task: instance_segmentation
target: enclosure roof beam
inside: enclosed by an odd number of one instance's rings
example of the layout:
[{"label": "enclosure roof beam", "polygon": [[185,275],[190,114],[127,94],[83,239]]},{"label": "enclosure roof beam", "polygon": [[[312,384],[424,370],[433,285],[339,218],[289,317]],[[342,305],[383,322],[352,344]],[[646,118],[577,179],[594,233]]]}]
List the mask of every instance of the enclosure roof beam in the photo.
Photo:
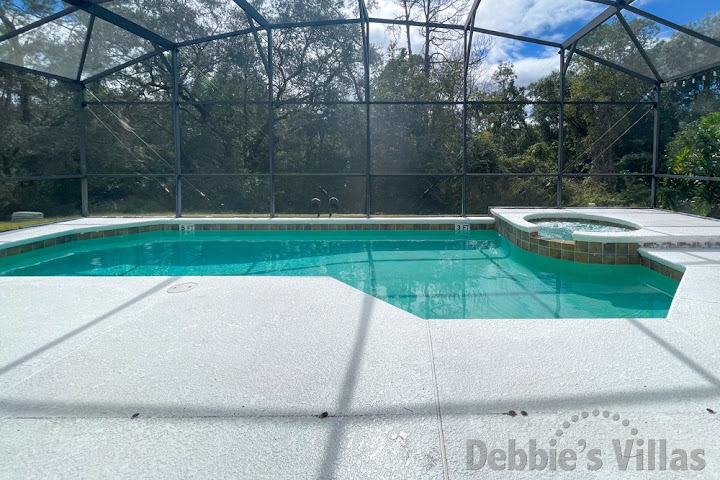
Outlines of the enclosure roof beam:
[{"label": "enclosure roof beam", "polygon": [[628,5],[625,9],[640,16],[673,29],[720,48],[720,40],[709,37],[689,28],[680,25],[657,16],[635,7],[632,7]]},{"label": "enclosure roof beam", "polygon": [[107,76],[122,70],[129,67],[160,54],[161,54],[167,49],[162,49],[158,50],[154,50],[134,59],[101,72],[79,82],[84,85],[97,81]]},{"label": "enclosure roof beam", "polygon": [[591,54],[577,48],[575,50],[575,54],[579,55],[606,66],[636,78],[652,85],[657,85],[658,81],[634,71],[626,68],[622,66]]},{"label": "enclosure roof beam", "polygon": [[358,24],[364,21],[362,18],[344,18],[342,19],[320,20],[297,22],[285,22],[277,23],[270,25],[274,29],[283,29],[299,27],[328,26],[341,25],[354,24]]},{"label": "enclosure roof beam", "polygon": [[642,46],[637,37],[630,27],[626,20],[620,11],[617,12],[617,17],[626,32],[630,38],[644,60],[652,72],[658,82],[662,82],[662,78],[659,73],[654,64],[649,57],[643,46]]},{"label": "enclosure roof beam", "polygon": [[620,9],[620,7],[614,5],[609,7],[571,36],[563,42],[562,46],[567,49],[571,44],[576,43],[615,15]]},{"label": "enclosure roof beam", "polygon": [[693,37],[711,44],[720,48],[720,40],[715,39],[702,34],[691,29],[675,23],[658,16],[654,15],[639,8],[635,7],[629,5],[630,1],[614,0],[586,0],[591,2],[603,4],[626,10],[675,30],[682,32]]},{"label": "enclosure roof beam", "polygon": [[[464,25],[464,32],[468,32],[465,38],[466,44],[464,48],[463,66],[464,68],[464,83],[466,86],[466,79],[469,69],[470,59],[472,52],[472,46],[474,30],[469,27],[474,27],[477,10],[481,0],[474,0],[474,1]],[[465,91],[468,88],[464,87]]]},{"label": "enclosure roof beam", "polygon": [[674,82],[675,81],[690,77],[697,74],[708,71],[713,69],[720,68],[720,61],[700,67],[669,77],[664,80],[664,83]]},{"label": "enclosure roof beam", "polygon": [[468,14],[468,16],[465,22],[464,26],[464,30],[469,30],[470,26],[474,26],[475,16],[476,18],[477,9],[479,6],[481,0],[474,0],[473,4]]},{"label": "enclosure roof beam", "polygon": [[245,35],[253,32],[253,28],[247,28],[245,29],[222,33],[185,41],[176,44],[177,47],[183,47],[195,45],[228,38]]},{"label": "enclosure roof beam", "polygon": [[[163,64],[169,74],[172,75],[172,66],[168,60],[165,55],[159,55],[160,60]],[[157,45],[153,44],[153,48],[154,47],[156,51],[163,51],[162,48]]]},{"label": "enclosure roof beam", "polygon": [[477,27],[473,27],[472,30],[475,32],[486,34],[488,35],[511,39],[529,43],[537,44],[551,47],[562,48],[562,44],[557,42],[549,41],[525,36],[506,33]]},{"label": "enclosure roof beam", "polygon": [[369,17],[369,16],[365,0],[358,0],[359,10],[360,16],[363,21],[367,21]]},{"label": "enclosure roof beam", "polygon": [[363,56],[364,68],[369,72],[369,62],[370,64],[369,55],[369,18],[365,0],[358,0],[359,13],[361,18],[361,29],[363,48]]},{"label": "enclosure roof beam", "polygon": [[257,50],[262,62],[267,75],[270,75],[270,65],[268,64],[268,60],[263,50],[262,46],[256,26],[254,21],[250,14],[246,12],[246,16],[251,29],[254,40]]},{"label": "enclosure roof beam", "polygon": [[88,24],[84,42],[83,47],[76,78],[78,82],[81,80],[88,52],[95,20],[96,17],[91,15],[90,20]]},{"label": "enclosure roof beam", "polygon": [[458,30],[462,30],[464,26],[460,25],[450,24],[446,24],[434,22],[423,22],[410,20],[392,19],[386,19],[382,18],[370,17],[368,22],[372,23],[387,24],[409,26],[428,26],[432,28],[442,28]]},{"label": "enclosure roof beam", "polygon": [[41,71],[0,61],[0,68],[4,68],[17,71],[22,73],[26,73],[33,74],[60,81],[64,82],[73,83],[77,84],[78,82],[74,79]]},{"label": "enclosure roof beam", "polygon": [[84,0],[63,0],[68,3],[114,25],[129,32],[167,49],[173,48],[175,46],[173,42],[140,25],[103,7],[97,4]]},{"label": "enclosure roof beam", "polygon": [[617,6],[615,0],[584,0],[591,2],[605,5],[610,6]]},{"label": "enclosure roof beam", "polygon": [[576,49],[577,45],[577,43],[573,43],[570,47],[567,57],[563,66],[563,74],[567,73],[568,70]]},{"label": "enclosure roof beam", "polygon": [[19,35],[69,14],[74,12],[79,9],[75,7],[69,7],[56,13],[42,18],[36,21],[19,28],[10,31],[0,36],[0,42],[1,42]]},{"label": "enclosure roof beam", "polygon": [[265,17],[261,14],[246,0],[232,0],[240,7],[262,27],[263,29],[268,30],[271,28],[269,23]]},{"label": "enclosure roof beam", "polygon": [[[370,23],[388,24],[408,26],[415,26],[446,29],[453,30],[463,30],[465,26],[454,24],[445,24],[433,22],[427,22],[411,21],[395,19],[369,18]],[[557,48],[562,48],[561,44],[557,42],[543,40],[532,37],[511,34],[477,27],[472,27],[472,31],[489,35],[500,37]]]}]

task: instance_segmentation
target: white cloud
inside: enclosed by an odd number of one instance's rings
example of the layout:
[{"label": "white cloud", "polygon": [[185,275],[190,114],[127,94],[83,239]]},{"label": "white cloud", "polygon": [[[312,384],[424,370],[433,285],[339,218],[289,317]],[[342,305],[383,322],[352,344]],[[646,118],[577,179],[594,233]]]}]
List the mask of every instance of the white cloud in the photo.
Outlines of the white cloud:
[{"label": "white cloud", "polygon": [[499,63],[512,63],[517,77],[517,85],[525,86],[559,69],[559,54],[556,48],[531,45],[527,43],[494,36],[492,48],[489,52],[486,60],[492,66],[488,71],[487,76],[492,75],[496,70]]},{"label": "white cloud", "polygon": [[530,54],[524,53],[517,48],[516,42],[511,43],[502,39],[496,39],[495,43],[486,60],[491,66],[488,70],[485,76],[488,80],[497,69],[497,66],[501,63],[512,63],[517,77],[516,84],[520,86],[525,86],[559,69],[560,58],[558,52],[551,48],[545,48]]},{"label": "white cloud", "polygon": [[559,54],[551,57],[541,58],[530,57],[518,59],[514,62],[515,70],[518,78],[517,85],[525,86],[539,79],[548,75],[555,70],[559,70]]},{"label": "white cloud", "polygon": [[375,18],[393,19],[400,15],[403,12],[399,5],[395,4],[392,0],[380,0],[377,4],[378,6],[369,12],[370,16],[377,17]]},{"label": "white cloud", "polygon": [[[565,40],[581,25],[591,20],[607,7],[601,4],[585,0],[481,0],[477,13],[475,25],[486,29],[558,42]],[[500,37],[493,37],[493,46],[486,60],[491,67],[488,71],[490,76],[495,70],[498,64],[502,62],[514,63],[519,85],[527,85],[559,68],[559,57],[554,48],[532,47],[528,48],[529,44]],[[377,7],[370,12],[372,17],[392,19],[399,17],[403,10],[391,0],[378,0]],[[372,42],[385,48],[392,38],[384,25],[375,24],[371,26]],[[423,42],[418,29],[412,29],[411,34],[413,47],[416,53]],[[646,4],[655,0],[636,0],[636,2]],[[405,44],[402,36],[400,45]]]},{"label": "white cloud", "polygon": [[549,39],[565,32],[563,27],[576,22],[588,22],[607,7],[600,4],[583,0],[484,0],[480,3],[476,19],[476,26],[493,30],[545,39]]}]

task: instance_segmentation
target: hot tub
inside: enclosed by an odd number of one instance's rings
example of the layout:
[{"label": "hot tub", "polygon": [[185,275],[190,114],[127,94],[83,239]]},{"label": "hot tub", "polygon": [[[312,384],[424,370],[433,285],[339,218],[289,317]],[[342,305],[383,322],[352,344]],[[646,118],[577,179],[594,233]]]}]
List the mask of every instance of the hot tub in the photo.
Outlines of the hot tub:
[{"label": "hot tub", "polygon": [[530,221],[542,228],[537,232],[539,236],[548,238],[573,241],[573,232],[577,231],[586,232],[625,232],[637,229],[626,226],[599,221],[574,219],[537,219]]}]

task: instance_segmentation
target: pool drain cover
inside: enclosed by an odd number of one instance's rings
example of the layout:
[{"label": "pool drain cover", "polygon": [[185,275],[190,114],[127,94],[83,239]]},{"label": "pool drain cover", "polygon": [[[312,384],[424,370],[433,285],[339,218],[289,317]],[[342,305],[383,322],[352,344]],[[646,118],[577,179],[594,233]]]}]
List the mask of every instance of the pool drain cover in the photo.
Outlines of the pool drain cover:
[{"label": "pool drain cover", "polygon": [[185,283],[181,283],[169,288],[167,291],[169,293],[181,293],[186,292],[196,287],[197,283],[192,282],[189,282]]}]

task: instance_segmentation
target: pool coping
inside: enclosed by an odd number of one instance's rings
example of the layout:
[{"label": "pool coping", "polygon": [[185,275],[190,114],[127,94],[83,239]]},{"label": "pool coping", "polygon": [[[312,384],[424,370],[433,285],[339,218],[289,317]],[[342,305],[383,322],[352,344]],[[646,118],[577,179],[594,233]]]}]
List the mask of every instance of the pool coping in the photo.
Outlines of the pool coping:
[{"label": "pool coping", "polygon": [[[163,217],[90,217],[34,226],[0,233],[0,259],[57,245],[73,242],[161,231],[178,231],[191,226],[193,231],[421,231],[457,230],[458,226],[464,226],[470,230],[495,230],[518,248],[551,258],[591,264],[620,265],[640,264],[677,281],[681,280],[684,270],[643,256],[639,250],[643,247],[656,247],[656,244],[645,244],[573,241],[546,238],[539,236],[536,231],[525,231],[522,226],[506,221],[506,217],[492,209],[493,217],[435,217],[327,218],[288,217],[264,218],[228,217],[218,218],[208,217],[173,218]],[[548,218],[557,214],[535,211],[529,216],[535,218]],[[540,226],[529,224],[535,230],[539,230]],[[593,220],[604,217],[592,214]]]},{"label": "pool coping", "polygon": [[391,231],[406,230],[411,231],[456,230],[458,226],[466,226],[468,230],[485,230],[494,229],[495,219],[491,217],[399,217],[377,218],[346,218],[342,217],[326,218],[283,217],[279,218],[258,218],[228,217],[218,218],[206,217],[190,218],[146,217],[91,217],[29,227],[0,233],[0,258],[10,256],[70,242],[158,231],[177,231],[192,226],[192,231],[373,231],[386,230]]},{"label": "pool coping", "polygon": [[665,245],[672,244],[677,247],[711,247],[720,246],[720,220],[655,209],[603,208],[570,208],[566,209],[510,208],[490,208],[491,215],[508,223],[520,231],[529,233],[539,231],[540,227],[528,220],[543,218],[569,219],[576,220],[580,219],[606,222],[610,224],[614,223],[638,229],[627,232],[574,232],[573,241],[584,241],[602,243],[635,243],[649,245]]},{"label": "pool coping", "polygon": [[[720,223],[713,219],[707,219],[663,211],[636,209],[582,209],[562,210],[554,209],[499,208],[490,210],[496,219],[496,230],[518,248],[551,258],[590,264],[619,265],[639,264],[680,282],[685,270],[683,266],[664,261],[646,253],[652,249],[675,248],[720,248]],[[611,225],[616,224],[637,229],[630,232],[574,232],[572,241],[544,237],[537,234],[541,227],[529,221],[541,219],[587,220]],[[697,232],[698,225],[709,230]],[[681,225],[685,219],[690,225]]]},{"label": "pool coping", "polygon": [[[176,231],[191,227],[195,231],[397,231],[455,230],[463,227],[469,230],[495,230],[518,248],[547,257],[581,263],[611,265],[642,265],[677,281],[682,279],[685,268],[647,254],[652,248],[712,248],[720,244],[712,242],[680,241],[687,236],[655,236],[653,242],[641,242],[646,236],[623,237],[627,232],[594,232],[585,234],[575,233],[575,242],[538,236],[539,226],[528,221],[539,218],[572,219],[584,219],[631,226],[641,232],[647,230],[641,222],[625,219],[621,215],[628,215],[628,209],[577,209],[573,210],[506,208],[492,208],[490,217],[372,217],[368,218],[326,217],[311,218],[301,217],[252,218],[244,217],[196,217],[182,218],[160,217],[88,217],[29,227],[0,233],[0,259],[65,243],[159,231]],[[717,223],[718,234],[713,233],[709,238],[720,238],[720,222]],[[657,211],[629,210],[635,214]],[[696,240],[697,236],[689,236],[690,240]],[[673,213],[662,211],[666,216]]]}]

